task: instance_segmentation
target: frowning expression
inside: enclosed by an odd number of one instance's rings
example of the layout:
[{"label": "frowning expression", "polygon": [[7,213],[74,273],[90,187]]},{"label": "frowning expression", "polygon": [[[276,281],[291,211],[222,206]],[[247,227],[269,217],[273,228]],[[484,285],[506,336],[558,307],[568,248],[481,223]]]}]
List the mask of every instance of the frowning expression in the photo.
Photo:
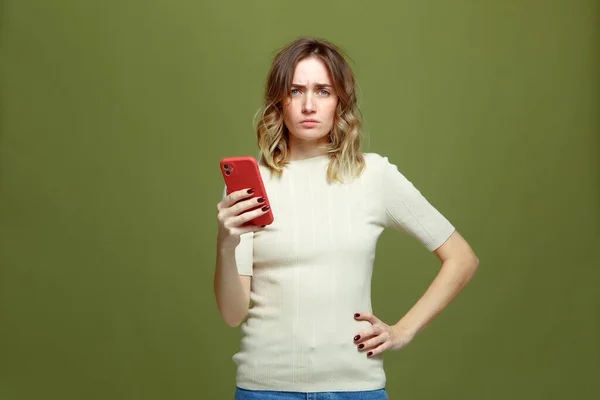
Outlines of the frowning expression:
[{"label": "frowning expression", "polygon": [[322,59],[311,57],[298,62],[295,68],[289,97],[284,102],[284,122],[293,140],[305,141],[319,143],[328,141],[328,135],[333,126],[338,97],[335,92],[328,70]]}]

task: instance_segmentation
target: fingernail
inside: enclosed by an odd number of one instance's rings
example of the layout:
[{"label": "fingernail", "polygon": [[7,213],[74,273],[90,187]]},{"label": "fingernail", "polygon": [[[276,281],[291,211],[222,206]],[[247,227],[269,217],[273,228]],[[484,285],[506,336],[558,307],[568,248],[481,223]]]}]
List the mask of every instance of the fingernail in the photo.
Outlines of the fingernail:
[{"label": "fingernail", "polygon": [[257,200],[260,204],[261,203],[265,202],[265,198],[261,197],[262,198],[258,198]]},{"label": "fingernail", "polygon": [[356,335],[354,338],[355,342],[356,341],[360,339],[360,335]]},{"label": "fingernail", "polygon": [[251,189],[247,190],[247,193],[250,194],[254,193],[254,189]]},{"label": "fingernail", "polygon": [[267,204],[267,206],[264,206],[262,209],[262,211],[266,211],[270,208]]},{"label": "fingernail", "polygon": [[368,351],[367,356],[370,356],[374,353],[370,352],[369,352]]},{"label": "fingernail", "polygon": [[261,229],[262,228],[266,227],[266,225],[261,225]]},{"label": "fingernail", "polygon": [[361,349],[364,347],[364,343],[363,345],[362,343],[358,345],[358,348]]},{"label": "fingernail", "polygon": [[356,318],[360,317],[360,315],[361,314],[357,313],[355,314],[354,315],[355,319]]}]

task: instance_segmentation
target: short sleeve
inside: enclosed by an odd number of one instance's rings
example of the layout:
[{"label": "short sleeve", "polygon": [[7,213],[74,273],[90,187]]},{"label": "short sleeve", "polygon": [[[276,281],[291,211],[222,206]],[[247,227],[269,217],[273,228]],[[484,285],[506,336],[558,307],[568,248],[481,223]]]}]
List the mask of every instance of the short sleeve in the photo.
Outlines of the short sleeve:
[{"label": "short sleeve", "polygon": [[[235,258],[238,274],[242,275],[253,276],[253,242],[254,232],[248,232],[240,236],[240,242],[235,250]],[[227,195],[227,191],[226,186],[223,191],[222,199]]]},{"label": "short sleeve", "polygon": [[383,211],[383,226],[399,230],[408,233],[424,245],[429,251],[433,251],[440,247],[451,235],[455,231],[455,227],[442,215],[398,169],[396,165],[390,163],[387,157],[381,157],[379,169],[381,188],[380,192]]}]

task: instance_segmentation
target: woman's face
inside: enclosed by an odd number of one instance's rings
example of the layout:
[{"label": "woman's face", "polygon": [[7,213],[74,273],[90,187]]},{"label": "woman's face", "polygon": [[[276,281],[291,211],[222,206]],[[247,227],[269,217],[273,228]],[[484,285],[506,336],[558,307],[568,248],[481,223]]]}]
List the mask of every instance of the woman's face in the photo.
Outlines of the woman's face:
[{"label": "woman's face", "polygon": [[294,72],[290,97],[284,101],[284,122],[291,135],[290,140],[308,143],[323,144],[328,143],[328,135],[332,128],[338,99],[333,87],[326,65],[319,58],[309,58],[299,61]]}]

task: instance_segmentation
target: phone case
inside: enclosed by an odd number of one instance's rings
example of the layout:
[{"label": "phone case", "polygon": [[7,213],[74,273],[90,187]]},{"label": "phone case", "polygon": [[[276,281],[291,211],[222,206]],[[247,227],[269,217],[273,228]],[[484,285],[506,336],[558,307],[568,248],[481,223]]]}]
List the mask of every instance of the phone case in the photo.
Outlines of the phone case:
[{"label": "phone case", "polygon": [[[223,158],[220,162],[220,167],[227,189],[227,194],[247,188],[253,188],[255,191],[252,198],[263,197],[266,202],[258,204],[254,209],[263,207],[270,204],[264,185],[257,161],[251,157],[232,157],[230,158]],[[257,226],[270,225],[274,219],[271,208],[268,212],[250,221],[244,225],[252,224]]]}]

